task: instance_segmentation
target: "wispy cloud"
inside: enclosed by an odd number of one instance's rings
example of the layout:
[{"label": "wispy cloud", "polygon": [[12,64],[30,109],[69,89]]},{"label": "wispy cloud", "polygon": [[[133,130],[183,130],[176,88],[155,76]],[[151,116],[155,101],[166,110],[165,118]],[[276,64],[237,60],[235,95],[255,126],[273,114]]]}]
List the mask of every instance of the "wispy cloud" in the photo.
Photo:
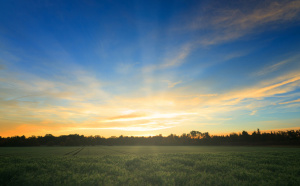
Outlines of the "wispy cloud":
[{"label": "wispy cloud", "polygon": [[257,111],[258,110],[255,110],[251,112],[250,115],[255,115]]},{"label": "wispy cloud", "polygon": [[191,44],[187,44],[185,45],[181,48],[179,53],[173,58],[169,58],[165,60],[162,64],[160,64],[158,68],[164,69],[165,68],[169,68],[178,66],[182,64],[187,56],[188,56],[191,51]]},{"label": "wispy cloud", "polygon": [[111,118],[107,120],[102,121],[105,122],[116,122],[116,121],[120,122],[129,121],[144,120],[159,119],[174,118],[179,116],[194,115],[198,113],[168,113],[164,114],[158,113],[157,114],[149,115],[145,116],[137,114],[135,116],[135,114],[128,116],[119,116]]},{"label": "wispy cloud", "polygon": [[166,126],[150,127],[140,127],[134,126],[136,127],[119,127],[103,128],[82,128],[80,129],[85,129],[98,130],[96,129],[103,130],[113,130],[130,131],[153,131],[172,128],[175,126]]},{"label": "wispy cloud", "polygon": [[297,55],[293,55],[293,56],[278,62],[274,62],[276,63],[266,65],[265,67],[260,70],[257,71],[252,74],[252,76],[263,76],[277,71],[289,65],[292,67],[294,67],[291,64],[299,63],[298,62],[300,58],[300,57],[297,53]]},{"label": "wispy cloud", "polygon": [[284,102],[278,103],[281,104],[286,104],[295,103],[299,103],[300,102],[300,98],[295,100]]},{"label": "wispy cloud", "polygon": [[279,94],[283,94],[294,90],[298,87],[300,86],[300,82],[299,81],[300,79],[299,72],[297,71],[293,73],[289,73],[283,76],[278,77],[269,81],[267,81],[261,82],[261,85],[254,87],[236,91],[228,93],[229,94],[223,95],[222,99],[225,101],[226,99],[227,104],[235,104],[245,99],[250,98],[261,99],[265,97],[268,97],[273,96]]},{"label": "wispy cloud", "polygon": [[[270,29],[279,27],[278,23],[283,22],[299,19],[300,5],[300,1],[294,0],[296,1],[263,1],[257,4],[257,6],[248,6],[246,1],[243,9],[239,8],[223,7],[220,9],[216,7],[211,7],[204,11],[200,11],[202,14],[194,18],[186,27],[181,27],[187,30],[193,31],[210,30],[210,34],[207,34],[199,40],[199,43],[203,45],[211,45],[234,40],[242,37],[246,35],[251,33],[255,33],[259,32],[264,29]],[[270,27],[266,28],[266,26],[272,24],[273,24],[271,28]],[[275,25],[272,23],[276,23]]]},{"label": "wispy cloud", "polygon": [[111,117],[106,120],[105,121],[105,122],[120,121],[136,120],[139,120],[139,118],[143,118],[147,115],[139,113],[138,113],[132,113],[130,114],[117,116]]},{"label": "wispy cloud", "polygon": [[168,86],[168,88],[172,88],[181,83],[183,82],[181,81],[174,82],[168,81],[167,80]]},{"label": "wispy cloud", "polygon": [[[189,32],[200,32],[198,39],[187,42],[180,47],[178,51],[172,53],[173,56],[167,57],[162,62],[155,65],[151,65],[144,67],[143,72],[150,72],[155,70],[159,70],[177,67],[183,64],[194,49],[200,46],[206,46],[233,41],[247,35],[261,32],[267,30],[279,28],[278,23],[291,21],[299,19],[300,7],[300,1],[279,1],[277,2],[267,1],[258,4],[257,6],[249,6],[245,5],[246,8],[242,9],[227,7],[220,9],[215,7],[211,7],[203,13],[202,10],[200,15],[194,17],[191,21],[187,19],[187,23],[185,26],[181,25],[177,30],[185,30]],[[267,73],[267,71],[271,72],[276,70],[289,61],[283,61],[275,66],[275,64],[259,74]],[[240,52],[224,58],[226,60],[242,56],[248,52]],[[272,24],[271,28],[266,26]]]},{"label": "wispy cloud", "polygon": [[143,72],[147,73],[155,70],[160,70],[177,67],[181,65],[185,62],[186,57],[190,54],[194,45],[193,43],[188,43],[186,44],[185,44],[178,49],[180,51],[175,51],[171,54],[172,56],[167,57],[162,61],[164,62],[159,63],[156,65],[151,65],[144,67]]},{"label": "wispy cloud", "polygon": [[277,70],[281,67],[289,62],[289,60],[285,60],[280,62],[279,62],[270,66],[266,67],[263,69],[255,73],[255,75],[260,76],[271,73]]}]

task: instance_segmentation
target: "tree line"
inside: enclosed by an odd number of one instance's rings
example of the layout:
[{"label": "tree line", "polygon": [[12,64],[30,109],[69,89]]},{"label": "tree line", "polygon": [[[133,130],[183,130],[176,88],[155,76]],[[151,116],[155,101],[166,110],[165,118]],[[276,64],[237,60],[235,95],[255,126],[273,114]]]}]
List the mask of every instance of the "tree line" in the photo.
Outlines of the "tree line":
[{"label": "tree line", "polygon": [[94,136],[87,136],[76,134],[54,136],[51,134],[47,134],[44,136],[30,136],[32,137],[18,136],[8,137],[4,138],[0,136],[0,146],[76,146],[115,145],[189,145],[222,145],[226,146],[235,145],[300,145],[300,130],[295,130],[281,131],[266,133],[267,132],[261,133],[259,129],[251,134],[243,130],[241,133],[232,133],[228,135],[211,135],[207,132],[192,131],[187,134],[185,133],[181,135],[170,134],[169,136],[164,136],[160,135],[147,137],[125,136],[114,137],[114,136],[108,138],[102,137],[98,135]]}]

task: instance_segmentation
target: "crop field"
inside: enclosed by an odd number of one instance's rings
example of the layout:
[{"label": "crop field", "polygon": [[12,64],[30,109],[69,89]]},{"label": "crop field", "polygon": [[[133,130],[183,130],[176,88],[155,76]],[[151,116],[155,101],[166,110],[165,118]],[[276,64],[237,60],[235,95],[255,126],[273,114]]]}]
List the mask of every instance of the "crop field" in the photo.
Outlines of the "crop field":
[{"label": "crop field", "polygon": [[192,146],[95,146],[93,147],[4,147],[0,148],[0,185],[116,185],[299,185],[300,181],[300,148],[278,147],[214,147]]}]

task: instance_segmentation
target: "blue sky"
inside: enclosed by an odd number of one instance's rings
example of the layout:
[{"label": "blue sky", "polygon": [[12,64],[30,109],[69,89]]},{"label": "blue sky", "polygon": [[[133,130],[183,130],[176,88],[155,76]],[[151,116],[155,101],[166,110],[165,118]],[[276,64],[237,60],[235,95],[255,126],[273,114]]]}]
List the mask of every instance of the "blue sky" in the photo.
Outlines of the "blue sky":
[{"label": "blue sky", "polygon": [[49,133],[56,135],[74,133],[105,136],[132,135],[183,134],[192,130],[207,131],[213,134],[257,130],[299,129],[300,115],[300,1],[238,1],[234,2],[214,1],[94,1],[0,1],[0,136],[25,135],[43,135]]}]

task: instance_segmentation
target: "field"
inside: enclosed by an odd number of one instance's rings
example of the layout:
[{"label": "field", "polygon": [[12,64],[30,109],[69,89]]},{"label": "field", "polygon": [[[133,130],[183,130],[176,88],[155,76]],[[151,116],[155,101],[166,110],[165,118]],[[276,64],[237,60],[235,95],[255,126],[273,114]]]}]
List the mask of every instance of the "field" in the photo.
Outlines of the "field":
[{"label": "field", "polygon": [[4,147],[0,148],[0,185],[116,185],[299,185],[300,181],[300,148],[276,147],[213,147],[191,146],[96,146],[94,147]]}]

